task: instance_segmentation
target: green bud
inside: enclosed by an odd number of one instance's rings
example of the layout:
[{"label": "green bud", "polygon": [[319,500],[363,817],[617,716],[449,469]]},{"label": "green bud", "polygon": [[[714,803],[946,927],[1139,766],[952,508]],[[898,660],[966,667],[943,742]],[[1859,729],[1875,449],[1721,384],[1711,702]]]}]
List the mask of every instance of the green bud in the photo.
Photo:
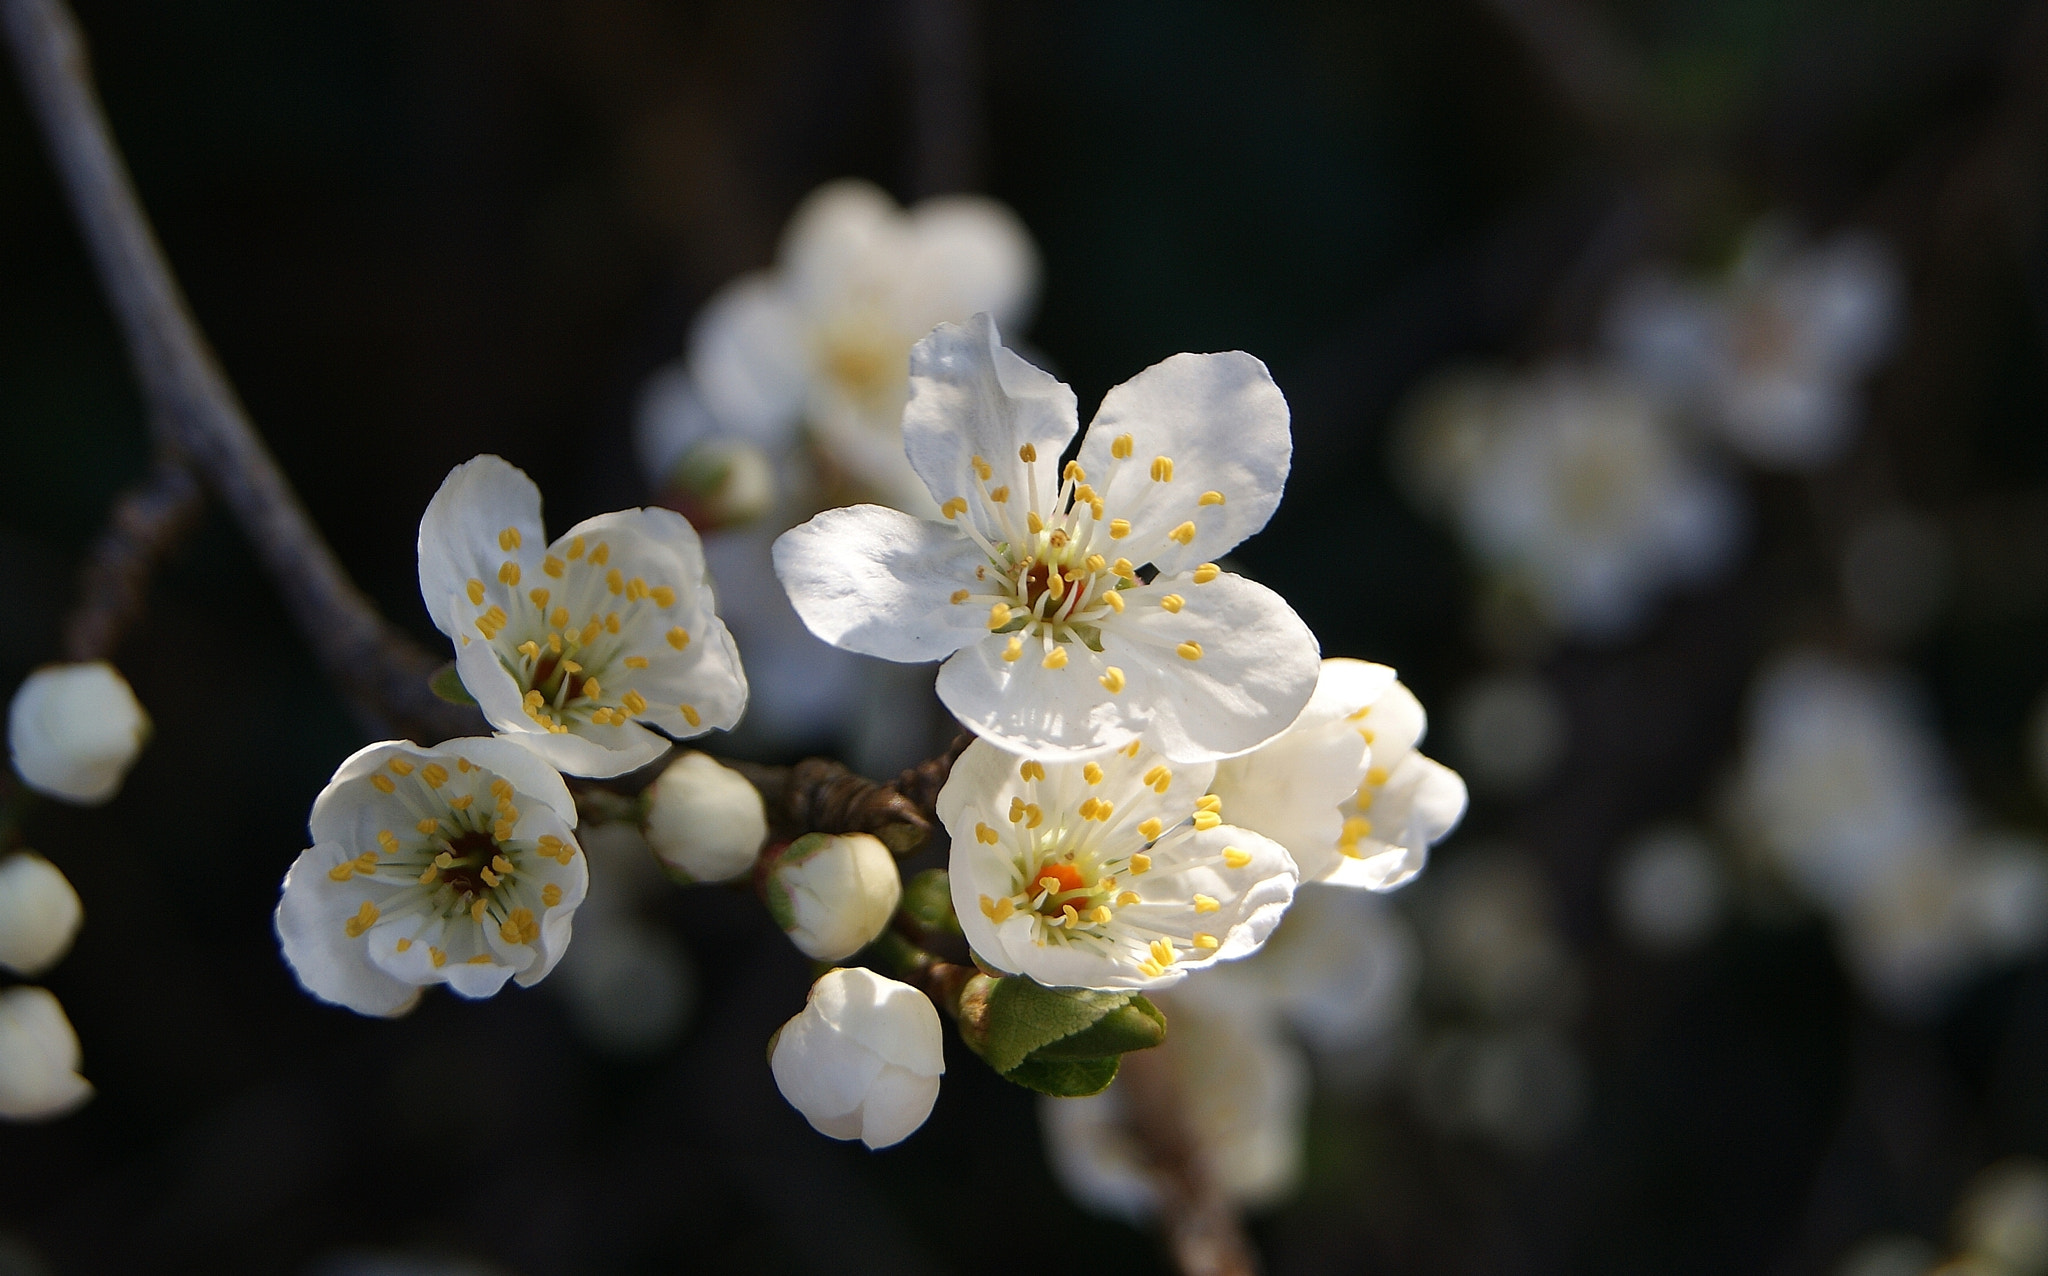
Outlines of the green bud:
[{"label": "green bud", "polygon": [[949,875],[945,869],[933,868],[919,873],[906,883],[900,907],[917,927],[927,934],[960,936],[962,931],[952,905]]}]

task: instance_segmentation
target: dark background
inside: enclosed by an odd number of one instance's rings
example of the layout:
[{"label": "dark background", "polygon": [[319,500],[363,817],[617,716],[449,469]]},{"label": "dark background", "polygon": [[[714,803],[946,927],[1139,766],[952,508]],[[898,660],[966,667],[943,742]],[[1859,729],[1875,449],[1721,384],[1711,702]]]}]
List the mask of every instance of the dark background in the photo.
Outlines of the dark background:
[{"label": "dark background", "polygon": [[[1767,208],[1887,233],[1912,280],[1908,339],[1873,387],[1873,428],[1851,461],[1814,480],[1750,479],[1756,522],[1743,562],[1620,648],[1560,648],[1541,667],[1566,704],[1571,750],[1551,784],[1516,802],[1481,802],[1441,858],[1486,835],[1512,835],[1542,858],[1591,993],[1575,1033],[1591,1067],[1591,1103],[1575,1137],[1534,1158],[1429,1133],[1395,1096],[1318,1109],[1307,1188],[1255,1228],[1274,1273],[1823,1272],[1875,1228],[1940,1236],[1959,1184],[1998,1154],[2048,1151],[2048,966],[1982,980],[1931,1025],[1904,1028],[1861,1006],[1819,925],[1737,926],[1691,957],[1649,960],[1620,945],[1604,908],[1605,865],[1623,837],[1654,817],[1702,814],[1732,750],[1749,673],[1781,641],[1831,635],[1842,513],[1875,492],[1937,514],[1957,544],[1956,597],[1909,659],[1929,681],[1973,798],[2009,825],[2044,826],[2023,760],[2027,714],[2048,672],[2048,431],[2042,428],[2048,9],[1984,0],[1630,0],[1583,11],[1625,59],[1626,109],[1511,15],[1559,11],[1502,1],[1223,4],[998,0],[684,5],[640,1],[83,3],[109,115],[172,261],[252,414],[353,574],[403,626],[432,637],[414,585],[416,518],[449,466],[495,450],[540,479],[554,525],[648,498],[628,437],[639,380],[679,352],[694,307],[732,274],[766,264],[787,210],[821,180],[858,173],[906,197],[964,185],[1011,202],[1039,240],[1048,268],[1032,339],[1090,407],[1107,387],[1174,351],[1245,348],[1268,360],[1295,407],[1296,469],[1286,505],[1242,560],[1292,601],[1333,653],[1390,662],[1434,706],[1489,661],[1458,547],[1409,511],[1386,473],[1388,419],[1420,377],[1455,356],[1533,357],[1585,341],[1604,286],[1645,253],[1708,256]],[[1031,1102],[958,1049],[931,1124],[881,1156],[816,1138],[772,1091],[761,1042],[800,1003],[808,967],[741,894],[673,891],[658,908],[698,961],[703,993],[692,1029],[672,1052],[628,1066],[583,1050],[545,988],[471,1005],[441,994],[399,1023],[367,1022],[303,997],[279,958],[268,918],[313,795],[365,730],[320,678],[233,527],[214,509],[156,583],[151,611],[118,654],[159,731],[117,802],[99,813],[39,807],[27,833],[76,883],[88,915],[75,952],[47,978],[82,1035],[95,1102],[52,1126],[0,1128],[0,1226],[55,1272],[300,1272],[350,1246],[472,1256],[514,1273],[1154,1270],[1153,1242],[1071,1206],[1044,1169]],[[149,454],[134,382],[10,73],[0,109],[0,664],[7,685],[55,654],[79,554]]]}]

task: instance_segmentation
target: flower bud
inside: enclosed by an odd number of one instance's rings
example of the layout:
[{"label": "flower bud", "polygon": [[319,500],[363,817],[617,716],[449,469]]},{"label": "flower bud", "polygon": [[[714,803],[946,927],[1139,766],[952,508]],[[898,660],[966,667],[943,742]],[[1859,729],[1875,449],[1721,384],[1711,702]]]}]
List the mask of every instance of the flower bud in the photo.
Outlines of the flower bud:
[{"label": "flower bud", "polygon": [[772,463],[759,447],[738,438],[720,437],[703,442],[690,449],[674,467],[664,493],[665,501],[684,513],[700,531],[746,523],[768,511],[775,501],[776,485]]},{"label": "flower bud", "polygon": [[645,836],[656,857],[673,873],[689,881],[714,882],[735,878],[751,870],[768,834],[765,806],[757,789],[741,775],[704,754],[692,751],[684,753],[666,768],[649,789],[649,805],[644,824]]},{"label": "flower bud", "polygon": [[866,833],[835,835],[810,833],[778,853],[763,888],[768,911],[801,951],[820,962],[842,960],[863,948],[887,927],[901,899],[902,882],[893,857],[880,841]]},{"label": "flower bud", "polygon": [[69,950],[82,919],[82,905],[73,887],[58,868],[34,852],[22,851],[0,860],[0,965],[26,978],[38,975],[61,959]]},{"label": "flower bud", "polygon": [[31,674],[16,692],[9,713],[9,745],[14,767],[29,788],[43,794],[81,805],[102,804],[114,795],[151,731],[149,718],[118,671],[105,662],[48,666]]},{"label": "flower bud", "polygon": [[922,993],[908,985],[859,967],[830,970],[813,985],[805,1009],[783,1026],[769,1046],[771,1069],[781,1094],[821,1133],[840,1140],[860,1139],[871,1149],[889,1146],[907,1137],[924,1123],[935,1101],[944,1067],[942,1033],[937,1010]]},{"label": "flower bud", "polygon": [[37,1120],[63,1115],[83,1104],[93,1093],[92,1085],[76,1072],[81,1059],[80,1042],[55,996],[41,987],[16,986],[0,994],[0,1119]]}]

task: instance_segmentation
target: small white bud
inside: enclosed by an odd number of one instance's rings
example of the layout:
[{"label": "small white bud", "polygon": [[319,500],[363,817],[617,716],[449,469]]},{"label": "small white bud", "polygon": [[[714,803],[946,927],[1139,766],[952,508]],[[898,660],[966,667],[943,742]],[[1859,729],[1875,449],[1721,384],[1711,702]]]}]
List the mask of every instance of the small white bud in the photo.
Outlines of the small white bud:
[{"label": "small white bud", "polygon": [[904,1140],[925,1122],[935,1101],[944,1069],[942,1031],[937,1011],[926,996],[913,987],[859,967],[830,970],[813,985],[805,1009],[783,1026],[771,1044],[771,1069],[781,1094],[821,1133],[843,1141],[858,1138],[873,1150]]},{"label": "small white bud", "polygon": [[768,834],[765,806],[757,789],[740,774],[704,754],[692,751],[684,753],[664,770],[651,787],[644,832],[656,857],[669,869],[691,881],[714,882],[736,878],[751,869]]},{"label": "small white bud", "polygon": [[665,495],[701,530],[733,526],[753,520],[771,509],[777,493],[773,464],[759,446],[737,438],[723,437],[707,440],[690,449],[671,472]]},{"label": "small white bud", "polygon": [[33,852],[22,851],[0,860],[0,965],[24,977],[35,977],[55,964],[68,952],[82,920],[82,905],[73,887],[57,867]]},{"label": "small white bud", "polygon": [[112,798],[151,732],[150,719],[119,672],[105,662],[47,666],[31,674],[16,691],[9,713],[9,745],[14,767],[28,786],[41,794],[81,805],[97,805]]},{"label": "small white bud", "polygon": [[902,882],[893,857],[881,842],[868,834],[833,835],[813,833],[797,840],[779,854],[765,884],[764,896],[770,913],[802,952],[819,961],[840,961],[863,948],[887,927],[901,900]]},{"label": "small white bud", "polygon": [[82,1058],[78,1038],[55,996],[40,987],[17,986],[0,993],[0,1118],[27,1122],[59,1116],[76,1109],[91,1097],[94,1088],[76,1072]]}]

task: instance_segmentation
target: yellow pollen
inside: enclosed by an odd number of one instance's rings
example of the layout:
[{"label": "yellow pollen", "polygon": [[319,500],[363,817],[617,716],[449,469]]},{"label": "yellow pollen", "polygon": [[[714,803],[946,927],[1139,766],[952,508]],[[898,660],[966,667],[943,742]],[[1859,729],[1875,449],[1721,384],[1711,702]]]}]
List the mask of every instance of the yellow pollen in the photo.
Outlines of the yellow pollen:
[{"label": "yellow pollen", "polygon": [[1009,821],[1013,823],[1021,822],[1025,813],[1025,804],[1021,798],[1013,796],[1008,814]]},{"label": "yellow pollen", "polygon": [[552,908],[560,904],[562,892],[560,885],[553,883],[548,883],[542,889],[541,896],[544,906]]},{"label": "yellow pollen", "polygon": [[1184,546],[1189,545],[1197,534],[1195,526],[1191,521],[1183,523],[1175,528],[1168,534],[1169,538]]},{"label": "yellow pollen", "polygon": [[1100,783],[1104,777],[1104,773],[1098,764],[1092,761],[1085,764],[1083,772],[1086,782],[1092,785]]},{"label": "yellow pollen", "polygon": [[1147,854],[1139,853],[1130,856],[1129,861],[1130,872],[1134,875],[1141,875],[1150,870],[1151,866],[1151,858]]},{"label": "yellow pollen", "polygon": [[1090,920],[1098,924],[1106,924],[1113,920],[1114,915],[1112,909],[1105,905],[1099,905],[1089,913]]},{"label": "yellow pollen", "polygon": [[1123,579],[1136,580],[1135,568],[1127,558],[1120,557],[1110,564],[1109,570],[1115,575]]},{"label": "yellow pollen", "polygon": [[452,853],[444,851],[437,855],[432,862],[435,867],[442,869],[452,868],[454,864]]},{"label": "yellow pollen", "polygon": [[1201,659],[1203,650],[1199,642],[1191,640],[1179,643],[1175,649],[1177,654],[1186,660],[1193,661]]},{"label": "yellow pollen", "polygon": [[1195,829],[1200,832],[1205,832],[1220,826],[1221,822],[1220,816],[1210,811],[1197,811],[1192,818],[1192,822]]},{"label": "yellow pollen", "polygon": [[488,964],[492,964],[493,960],[491,956],[487,953],[479,953],[466,960],[466,964],[479,965]]},{"label": "yellow pollen", "polygon": [[1171,482],[1173,475],[1173,461],[1168,457],[1161,455],[1154,458],[1150,470],[1150,477],[1157,482]]},{"label": "yellow pollen", "polygon": [[585,628],[577,635],[576,639],[580,646],[588,646],[593,643],[602,631],[602,623],[600,619],[594,617]]},{"label": "yellow pollen", "polygon": [[467,810],[474,800],[474,794],[465,793],[460,796],[449,798],[449,805],[456,810]]},{"label": "yellow pollen", "polygon": [[499,582],[515,587],[520,583],[522,572],[517,562],[507,561],[502,565],[498,575]]},{"label": "yellow pollen", "polygon": [[1035,446],[1030,443],[1025,443],[1019,449],[1019,459],[1026,463],[1035,463],[1038,458]]},{"label": "yellow pollen", "polygon": [[627,668],[638,669],[648,668],[650,663],[647,657],[635,655],[625,657],[623,663]]},{"label": "yellow pollen", "polygon": [[941,507],[941,513],[948,520],[954,519],[967,510],[967,501],[963,498],[957,496],[946,501]]},{"label": "yellow pollen", "polygon": [[1375,786],[1384,786],[1387,782],[1389,777],[1386,769],[1378,766],[1372,766],[1366,772],[1366,782]]},{"label": "yellow pollen", "polygon": [[999,630],[1009,623],[1012,617],[1012,610],[1007,604],[998,602],[991,607],[988,620],[988,628],[993,631]]},{"label": "yellow pollen", "polygon": [[1126,678],[1124,672],[1118,667],[1110,666],[1098,678],[1099,683],[1111,694],[1120,694],[1126,685]]},{"label": "yellow pollen", "polygon": [[686,630],[680,627],[674,627],[667,633],[667,641],[673,648],[679,651],[686,649],[690,641],[690,636]]},{"label": "yellow pollen", "polygon": [[1198,949],[1207,950],[1216,950],[1219,946],[1219,941],[1215,935],[1199,932],[1192,936],[1193,946]]},{"label": "yellow pollen", "polygon": [[1226,866],[1234,869],[1247,867],[1250,863],[1252,858],[1250,853],[1236,847],[1226,847],[1222,854]]},{"label": "yellow pollen", "polygon": [[629,601],[638,601],[648,597],[649,589],[644,579],[636,576],[627,581],[626,596]]},{"label": "yellow pollen", "polygon": [[350,939],[359,937],[375,924],[380,914],[379,910],[374,903],[364,900],[356,914],[347,920],[344,927],[345,933]]},{"label": "yellow pollen", "polygon": [[1063,470],[1063,477],[1068,481],[1078,484],[1084,482],[1086,478],[1085,469],[1076,461],[1069,461]]},{"label": "yellow pollen", "polygon": [[590,718],[591,724],[603,726],[612,724],[612,714],[609,708],[601,706],[591,712]]},{"label": "yellow pollen", "polygon": [[1131,891],[1126,891],[1119,894],[1116,901],[1119,907],[1128,907],[1141,902],[1140,896],[1136,893]]},{"label": "yellow pollen", "polygon": [[1104,592],[1101,601],[1107,604],[1111,610],[1120,614],[1125,610],[1125,604],[1120,591],[1113,589]]},{"label": "yellow pollen", "polygon": [[[609,548],[607,543],[601,542],[590,552],[589,560],[592,565],[603,566],[607,563],[609,556]],[[574,557],[573,553],[569,556]]]},{"label": "yellow pollen", "polygon": [[1027,523],[1028,531],[1034,535],[1041,533],[1044,529],[1044,522],[1036,511],[1027,511]]},{"label": "yellow pollen", "polygon": [[1103,520],[1104,504],[1099,498],[1089,502],[1091,516],[1093,520],[1099,523]]},{"label": "yellow pollen", "polygon": [[1066,578],[1062,572],[1049,572],[1047,579],[1047,592],[1052,599],[1056,601],[1063,597],[1066,590]]},{"label": "yellow pollen", "polygon": [[1163,821],[1155,817],[1147,819],[1139,824],[1138,828],[1139,834],[1148,841],[1156,840],[1163,831]]},{"label": "yellow pollen", "polygon": [[1061,911],[1063,923],[1070,928],[1079,924],[1079,919],[1076,908],[1071,903],[1062,905]]},{"label": "yellow pollen", "polygon": [[473,605],[482,605],[485,594],[485,586],[481,580],[472,578],[467,584],[467,595]]},{"label": "yellow pollen", "polygon": [[695,707],[687,703],[679,704],[678,709],[690,726],[694,728],[700,726],[702,722],[701,715]]},{"label": "yellow pollen", "polygon": [[1177,594],[1169,594],[1162,597],[1159,601],[1160,606],[1169,613],[1178,614],[1182,609],[1185,603],[1184,597]]},{"label": "yellow pollen", "polygon": [[1140,972],[1150,977],[1156,978],[1164,975],[1164,968],[1154,961],[1149,959],[1139,964]]},{"label": "yellow pollen", "polygon": [[487,885],[494,888],[500,885],[503,878],[491,868],[486,867],[479,869],[479,875]]},{"label": "yellow pollen", "polygon": [[1197,810],[1206,811],[1220,814],[1221,804],[1221,798],[1217,795],[1211,793],[1203,795],[1197,799],[1195,805]]},{"label": "yellow pollen", "polygon": [[1205,563],[1198,566],[1192,574],[1193,583],[1200,585],[1211,582],[1221,574],[1218,565],[1214,563]]},{"label": "yellow pollen", "polygon": [[538,661],[540,655],[538,644],[531,639],[517,646],[517,652],[529,660]]},{"label": "yellow pollen", "polygon": [[395,835],[389,830],[382,830],[377,834],[377,839],[386,853],[395,853],[398,848],[398,841]]},{"label": "yellow pollen", "polygon": [[1042,764],[1034,759],[1023,762],[1020,768],[1020,777],[1027,781],[1042,780],[1046,777]]},{"label": "yellow pollen", "polygon": [[621,704],[628,712],[636,715],[645,711],[648,703],[643,695],[636,690],[629,690],[621,697]]},{"label": "yellow pollen", "polygon": [[1131,526],[1127,519],[1118,518],[1110,520],[1109,525],[1111,539],[1121,539],[1129,535]]},{"label": "yellow pollen", "polygon": [[665,609],[674,605],[678,596],[673,588],[664,585],[655,587],[650,590],[648,596],[660,608]]},{"label": "yellow pollen", "polygon": [[[1049,540],[1052,548],[1058,549],[1063,547],[1070,541],[1064,530],[1055,528],[1051,533]],[[1073,579],[1070,574],[1067,579]]]},{"label": "yellow pollen", "polygon": [[539,706],[545,703],[545,696],[538,689],[531,689],[524,696],[522,702],[526,710],[530,713]]},{"label": "yellow pollen", "polygon": [[486,902],[480,898],[471,903],[470,913],[473,921],[480,924],[486,912]]},{"label": "yellow pollen", "polygon": [[625,581],[622,573],[619,569],[610,569],[606,574],[606,583],[608,591],[615,596],[624,592]]},{"label": "yellow pollen", "polygon": [[1370,819],[1360,816],[1345,819],[1341,839],[1351,843],[1371,835],[1373,827]]},{"label": "yellow pollen", "polygon": [[522,543],[522,535],[516,527],[508,526],[499,533],[498,542],[502,550],[506,552],[519,548]]},{"label": "yellow pollen", "polygon": [[579,693],[584,698],[595,700],[601,696],[602,688],[598,679],[590,678],[583,681]]},{"label": "yellow pollen", "polygon": [[497,820],[493,827],[493,837],[500,842],[507,840],[511,837],[515,827],[514,821],[510,818]]},{"label": "yellow pollen", "polygon": [[621,633],[622,623],[618,612],[608,612],[604,618],[604,627],[607,632],[614,635]]},{"label": "yellow pollen", "polygon": [[1078,808],[1078,813],[1083,820],[1091,820],[1096,817],[1100,804],[1099,800],[1091,797],[1083,801]]},{"label": "yellow pollen", "polygon": [[353,861],[348,861],[337,865],[328,871],[330,879],[337,882],[344,882],[350,880],[353,876],[355,871]]},{"label": "yellow pollen", "polygon": [[531,909],[521,907],[513,910],[510,916],[501,928],[501,938],[510,943],[530,944],[539,936],[539,929]]},{"label": "yellow pollen", "polygon": [[1056,646],[1042,659],[1042,667],[1052,670],[1063,669],[1068,663],[1068,657],[1064,646]]},{"label": "yellow pollen", "polygon": [[1225,504],[1225,496],[1219,491],[1212,490],[1204,493],[1198,498],[1198,506],[1220,506]]},{"label": "yellow pollen", "polygon": [[977,840],[985,844],[995,845],[999,840],[999,835],[996,830],[985,823],[978,822],[975,827],[975,833]]},{"label": "yellow pollen", "polygon": [[1084,561],[1084,566],[1091,572],[1104,572],[1107,568],[1107,560],[1102,554],[1091,554]]},{"label": "yellow pollen", "polygon": [[420,884],[431,884],[438,878],[440,870],[438,866],[430,864],[421,874],[418,879]]},{"label": "yellow pollen", "polygon": [[585,543],[584,538],[579,536],[571,539],[570,543],[565,552],[566,557],[572,561],[580,559],[584,555]]},{"label": "yellow pollen", "polygon": [[1101,822],[1107,822],[1112,816],[1114,809],[1113,803],[1108,800],[1101,800],[1098,804],[1094,818]]},{"label": "yellow pollen", "polygon": [[439,820],[432,817],[427,817],[420,820],[416,826],[418,833],[430,836],[440,831]]},{"label": "yellow pollen", "polygon": [[401,937],[396,941],[395,950],[401,954],[409,950],[413,942],[409,937]]},{"label": "yellow pollen", "polygon": [[1157,764],[1142,776],[1142,782],[1149,787],[1152,787],[1163,793],[1170,782],[1171,773],[1169,768],[1163,764]]},{"label": "yellow pollen", "polygon": [[1009,500],[1010,490],[1006,484],[990,490],[988,496],[991,502],[999,504],[1005,503]]},{"label": "yellow pollen", "polygon": [[1127,434],[1120,434],[1109,444],[1109,454],[1120,461],[1131,459],[1131,436]]},{"label": "yellow pollen", "polygon": [[971,591],[966,589],[960,589],[953,592],[950,596],[950,602],[955,605],[965,602],[971,597]]},{"label": "yellow pollen", "polygon": [[1001,657],[1007,662],[1015,662],[1022,656],[1022,643],[1020,638],[1013,635],[1009,640]]},{"label": "yellow pollen", "polygon": [[992,477],[992,468],[982,456],[976,455],[971,458],[971,464],[977,476],[981,481],[985,482]]},{"label": "yellow pollen", "polygon": [[408,759],[401,757],[397,757],[389,760],[388,767],[393,773],[401,777],[409,776],[414,769],[414,764]]},{"label": "yellow pollen", "polygon": [[1134,738],[1121,751],[1126,757],[1135,759],[1141,749],[1142,741]]},{"label": "yellow pollen", "polygon": [[381,792],[388,794],[394,792],[395,786],[388,776],[379,773],[372,775],[370,781],[373,786]]},{"label": "yellow pollen", "polygon": [[1043,812],[1037,804],[1027,804],[1025,808],[1026,818],[1025,822],[1027,829],[1034,829],[1039,826],[1043,818]]},{"label": "yellow pollen", "polygon": [[1162,938],[1153,940],[1149,946],[1149,951],[1154,961],[1163,967],[1172,965],[1177,955],[1170,942]]},{"label": "yellow pollen", "polygon": [[431,963],[436,969],[444,965],[447,959],[445,952],[439,948],[430,946],[429,951]]},{"label": "yellow pollen", "polygon": [[1219,910],[1221,904],[1214,898],[1204,894],[1195,894],[1192,901],[1197,914],[1213,913]]},{"label": "yellow pollen", "polygon": [[1092,486],[1084,482],[1077,487],[1075,494],[1075,498],[1078,503],[1093,505],[1099,501],[1099,495]]},{"label": "yellow pollen", "polygon": [[510,875],[514,873],[514,866],[501,854],[493,856],[492,867],[502,875]]},{"label": "yellow pollen", "polygon": [[562,560],[552,555],[546,555],[543,560],[542,567],[544,574],[552,578],[559,578],[564,575],[565,565]]}]

